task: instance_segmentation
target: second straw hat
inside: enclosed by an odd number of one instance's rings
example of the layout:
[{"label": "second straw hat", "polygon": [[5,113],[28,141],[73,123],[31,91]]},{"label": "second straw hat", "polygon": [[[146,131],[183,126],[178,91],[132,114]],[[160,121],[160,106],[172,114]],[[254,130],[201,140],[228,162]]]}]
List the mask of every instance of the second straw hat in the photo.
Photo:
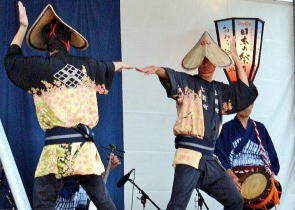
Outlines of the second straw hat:
[{"label": "second straw hat", "polygon": [[70,30],[71,34],[70,43],[70,45],[76,48],[81,50],[85,50],[88,46],[88,41],[77,31],[67,24],[57,15],[52,6],[52,5],[48,4],[43,10],[29,30],[26,37],[26,40],[29,47],[38,50],[42,51],[46,51],[47,49],[47,45],[42,34],[42,30],[46,25],[50,23],[54,20],[58,21]]}]

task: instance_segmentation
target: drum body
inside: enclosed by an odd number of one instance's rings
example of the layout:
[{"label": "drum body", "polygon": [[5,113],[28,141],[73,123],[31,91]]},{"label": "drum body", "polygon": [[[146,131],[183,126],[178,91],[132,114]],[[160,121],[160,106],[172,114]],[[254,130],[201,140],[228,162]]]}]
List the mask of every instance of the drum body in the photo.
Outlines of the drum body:
[{"label": "drum body", "polygon": [[282,190],[280,183],[264,171],[258,171],[254,172],[251,172],[242,177],[241,180],[242,184],[241,185],[241,194],[245,201],[246,206],[251,209],[269,209],[278,204],[279,204],[279,200],[281,196]]}]

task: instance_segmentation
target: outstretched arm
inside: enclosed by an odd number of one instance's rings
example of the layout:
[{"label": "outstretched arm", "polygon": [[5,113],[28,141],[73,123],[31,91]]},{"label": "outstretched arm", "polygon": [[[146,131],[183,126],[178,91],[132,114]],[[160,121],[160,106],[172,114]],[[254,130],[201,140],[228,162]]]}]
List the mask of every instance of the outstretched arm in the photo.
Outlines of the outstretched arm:
[{"label": "outstretched arm", "polygon": [[236,69],[238,77],[242,82],[248,86],[249,86],[248,79],[246,74],[245,71],[244,71],[241,63],[238,56],[235,44],[235,37],[232,37],[231,41],[230,48],[231,55],[236,66]]},{"label": "outstretched arm", "polygon": [[21,46],[26,33],[28,25],[28,21],[26,13],[26,10],[22,3],[19,0],[18,4],[19,12],[19,21],[20,25],[18,30],[11,43],[12,46],[14,44],[19,46],[20,48]]},{"label": "outstretched arm", "polygon": [[161,78],[169,81],[169,78],[167,73],[164,68],[155,66],[147,66],[149,67],[140,68],[136,68],[137,71],[142,72],[146,75],[152,74],[156,74],[157,76]]}]

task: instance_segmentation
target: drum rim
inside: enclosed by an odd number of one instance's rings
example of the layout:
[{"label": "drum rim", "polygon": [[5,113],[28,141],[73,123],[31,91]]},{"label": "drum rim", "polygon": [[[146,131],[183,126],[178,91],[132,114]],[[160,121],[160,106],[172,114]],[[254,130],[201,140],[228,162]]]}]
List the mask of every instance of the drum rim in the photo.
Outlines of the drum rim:
[{"label": "drum rim", "polygon": [[[253,171],[248,173],[240,179],[242,179],[242,185],[244,181],[250,176],[254,174],[260,173],[260,174],[264,175],[267,181],[266,186],[266,188],[264,189],[269,189],[270,185],[271,186],[270,176],[266,171],[260,170],[256,170],[258,171]],[[242,196],[244,199],[246,203],[256,204],[260,202],[260,198],[263,198],[267,196],[267,191],[268,190],[264,190],[261,194],[256,197],[249,199],[245,198]]]},{"label": "drum rim", "polygon": [[[261,198],[263,199],[267,197],[268,196],[267,192],[269,191],[270,187],[272,184],[271,178],[270,174],[269,174],[264,170],[256,170],[258,171],[253,171],[246,174],[242,177],[243,181],[248,177],[253,174],[257,173],[261,173],[262,174],[266,177],[267,177],[267,184],[266,189],[268,189],[269,190],[264,190],[264,192],[259,196],[255,198],[249,199],[247,199],[243,197],[245,201],[245,206],[246,204],[249,208],[250,205],[258,205],[262,202]],[[274,183],[273,181],[274,186],[277,190],[279,193],[279,199],[281,198],[282,192],[282,186],[278,180],[274,179]],[[264,207],[271,208],[275,205],[272,202],[271,204],[271,199]]]}]

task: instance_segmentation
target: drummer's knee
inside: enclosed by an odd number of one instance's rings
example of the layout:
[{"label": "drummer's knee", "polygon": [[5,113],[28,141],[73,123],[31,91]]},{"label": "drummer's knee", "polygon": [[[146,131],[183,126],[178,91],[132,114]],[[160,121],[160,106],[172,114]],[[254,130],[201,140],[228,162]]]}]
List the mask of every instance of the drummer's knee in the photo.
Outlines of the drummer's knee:
[{"label": "drummer's knee", "polygon": [[240,193],[236,193],[235,198],[233,200],[233,206],[234,208],[232,209],[239,210],[243,210],[244,203],[244,199],[241,195]]},{"label": "drummer's knee", "polygon": [[231,196],[230,202],[227,203],[227,205],[224,205],[224,210],[243,210],[244,202],[244,200],[240,193],[236,192],[238,193],[235,193],[235,194]]}]

